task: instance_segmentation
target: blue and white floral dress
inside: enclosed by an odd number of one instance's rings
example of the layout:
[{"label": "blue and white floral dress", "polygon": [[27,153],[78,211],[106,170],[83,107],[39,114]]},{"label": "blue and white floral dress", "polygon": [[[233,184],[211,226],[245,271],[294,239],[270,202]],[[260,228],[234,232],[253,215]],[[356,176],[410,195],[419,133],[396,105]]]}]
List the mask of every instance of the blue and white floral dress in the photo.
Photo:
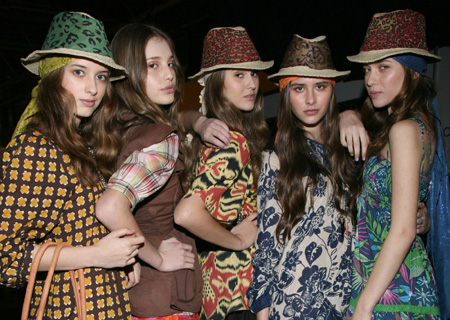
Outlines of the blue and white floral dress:
[{"label": "blue and white floral dress", "polygon": [[[279,171],[279,159],[274,151],[264,151],[263,156],[263,164],[258,186],[258,231],[255,254],[253,258],[254,272],[253,282],[247,293],[251,310],[256,313],[265,308],[270,307],[270,319],[343,319],[348,307],[351,291],[351,270],[353,234],[353,227],[350,219],[341,216],[334,206],[330,179],[321,174],[317,187],[312,190],[313,202],[308,194],[304,215],[291,232],[291,237],[284,246],[276,240],[275,230],[282,213],[282,209],[278,200],[275,190],[277,175]],[[319,162],[325,164],[325,151],[323,145],[313,140],[308,140],[311,155]]]}]

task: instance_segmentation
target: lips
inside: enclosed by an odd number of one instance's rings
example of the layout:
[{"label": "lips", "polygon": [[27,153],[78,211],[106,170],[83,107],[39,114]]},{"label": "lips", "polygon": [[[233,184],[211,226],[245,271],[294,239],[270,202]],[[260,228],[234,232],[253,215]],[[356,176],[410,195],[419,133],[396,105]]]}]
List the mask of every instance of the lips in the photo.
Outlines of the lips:
[{"label": "lips", "polygon": [[248,95],[244,96],[245,99],[253,101],[254,99],[255,101],[255,95],[253,94]]},{"label": "lips", "polygon": [[174,93],[175,89],[176,88],[172,85],[168,86],[162,89],[163,92],[167,94],[171,94]]},{"label": "lips", "polygon": [[311,116],[314,115],[316,115],[319,111],[319,109],[308,109],[310,110],[305,110],[304,113]]},{"label": "lips", "polygon": [[369,94],[371,98],[375,98],[379,96],[381,93],[382,92],[373,91],[371,92],[369,92]]},{"label": "lips", "polygon": [[79,100],[86,106],[88,107],[92,107],[94,106],[96,101],[95,100],[87,99],[83,99]]}]

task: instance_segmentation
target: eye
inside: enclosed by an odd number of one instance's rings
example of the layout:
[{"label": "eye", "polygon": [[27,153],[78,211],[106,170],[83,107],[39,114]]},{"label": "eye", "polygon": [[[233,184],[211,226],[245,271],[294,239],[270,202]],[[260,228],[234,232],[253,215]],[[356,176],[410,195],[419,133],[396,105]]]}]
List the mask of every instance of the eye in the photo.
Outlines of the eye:
[{"label": "eye", "polygon": [[379,68],[381,70],[385,70],[389,68],[389,66],[387,65],[380,65]]},{"label": "eye", "polygon": [[168,65],[170,68],[175,68],[175,63],[173,62],[169,62]]},{"label": "eye", "polygon": [[76,69],[72,71],[74,72],[73,73],[77,76],[82,76],[84,75],[84,71],[80,69]]},{"label": "eye", "polygon": [[254,77],[258,77],[258,73],[259,75],[258,71],[251,71],[251,76]]},{"label": "eye", "polygon": [[297,92],[301,92],[305,90],[304,89],[302,86],[297,86],[293,87],[293,90]]},{"label": "eye", "polygon": [[317,86],[316,84],[316,88],[319,90],[322,90],[326,88],[326,85],[322,84],[318,84]]},{"label": "eye", "polygon": [[363,68],[363,72],[366,73],[367,73],[371,70],[370,69],[368,66],[364,66]]},{"label": "eye", "polygon": [[154,69],[158,67],[159,66],[155,63],[150,63],[148,66],[149,68]]},{"label": "eye", "polygon": [[238,73],[237,74],[236,72],[235,77],[239,78],[243,78],[244,76],[244,74],[240,72]]},{"label": "eye", "polygon": [[98,74],[97,77],[98,80],[106,82],[107,80],[108,82],[109,76],[110,75],[105,74]]}]

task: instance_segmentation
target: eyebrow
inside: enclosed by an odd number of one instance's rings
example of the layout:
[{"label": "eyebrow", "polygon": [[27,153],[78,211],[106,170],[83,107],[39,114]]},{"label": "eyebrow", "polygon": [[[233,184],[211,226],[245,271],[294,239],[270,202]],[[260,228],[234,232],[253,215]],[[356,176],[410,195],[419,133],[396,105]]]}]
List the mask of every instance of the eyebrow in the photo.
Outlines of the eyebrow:
[{"label": "eyebrow", "polygon": [[[314,83],[314,85],[323,84],[329,84],[331,83],[325,80],[322,81]],[[292,82],[291,87],[294,86],[303,86],[307,84],[304,83],[293,83]]]},{"label": "eyebrow", "polygon": [[[153,56],[155,57],[149,57],[145,59],[148,60],[157,59],[162,60],[162,57],[158,56]],[[169,60],[174,59],[174,56],[173,55],[169,57]]]}]

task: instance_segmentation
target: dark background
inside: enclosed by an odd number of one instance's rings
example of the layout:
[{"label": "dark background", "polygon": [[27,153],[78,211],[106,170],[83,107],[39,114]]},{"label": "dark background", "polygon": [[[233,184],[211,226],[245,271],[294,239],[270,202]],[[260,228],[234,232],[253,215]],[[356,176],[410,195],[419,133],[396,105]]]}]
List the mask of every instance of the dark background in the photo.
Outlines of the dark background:
[{"label": "dark background", "polygon": [[7,144],[17,121],[29,100],[31,91],[38,81],[37,77],[28,72],[20,63],[20,58],[25,57],[34,50],[40,49],[53,16],[59,12],[68,10],[85,12],[103,21],[110,40],[117,30],[128,23],[137,21],[156,25],[168,33],[175,41],[177,54],[183,66],[186,76],[195,74],[200,67],[203,38],[210,28],[222,26],[241,26],[245,27],[256,46],[263,60],[275,60],[275,66],[268,73],[276,72],[281,62],[285,48],[290,41],[294,33],[310,38],[325,34],[331,47],[335,64],[338,70],[350,70],[354,71],[346,81],[362,78],[362,73],[359,67],[347,61],[346,56],[358,53],[371,18],[374,13],[410,8],[423,13],[427,20],[427,34],[429,47],[450,45],[450,1],[444,0],[421,1],[417,0],[402,1],[398,0],[362,0],[282,1],[255,0],[241,1],[217,0],[117,1],[87,0],[69,1],[51,0],[9,1],[1,0],[0,6],[0,147]]}]

